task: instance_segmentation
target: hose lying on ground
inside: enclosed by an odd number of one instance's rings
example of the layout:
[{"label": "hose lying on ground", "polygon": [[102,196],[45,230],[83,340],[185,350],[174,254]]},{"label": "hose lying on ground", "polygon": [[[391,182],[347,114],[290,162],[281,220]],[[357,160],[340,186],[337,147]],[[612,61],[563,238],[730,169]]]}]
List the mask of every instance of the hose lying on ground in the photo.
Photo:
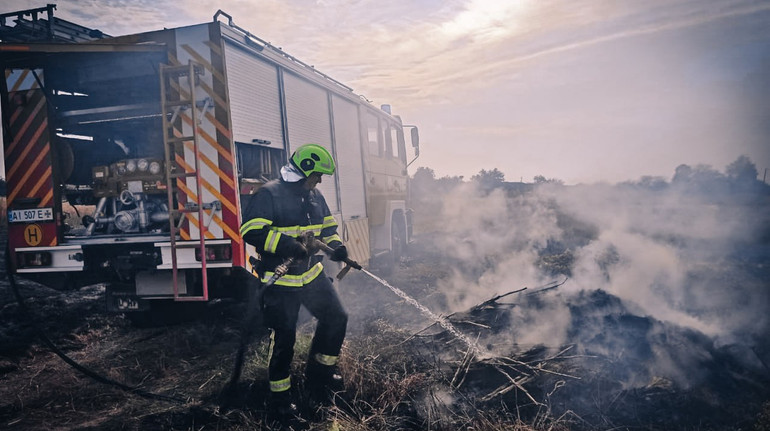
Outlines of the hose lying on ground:
[{"label": "hose lying on ground", "polygon": [[182,404],[187,403],[185,399],[150,392],[112,380],[80,364],[68,356],[54,344],[51,340],[37,324],[19,291],[15,278],[12,272],[12,266],[10,260],[10,249],[6,246],[5,264],[6,262],[6,275],[8,279],[13,293],[19,305],[22,314],[26,317],[35,333],[42,342],[53,352],[69,365],[83,374],[101,383],[113,386],[119,389],[144,398],[162,401]]}]

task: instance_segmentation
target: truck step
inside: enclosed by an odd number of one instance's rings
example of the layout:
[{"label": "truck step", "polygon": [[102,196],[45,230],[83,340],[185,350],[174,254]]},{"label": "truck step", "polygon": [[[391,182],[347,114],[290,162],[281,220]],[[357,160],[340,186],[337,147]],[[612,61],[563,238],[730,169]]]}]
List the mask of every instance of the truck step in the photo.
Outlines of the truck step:
[{"label": "truck step", "polygon": [[173,173],[168,176],[173,179],[180,178],[185,178],[194,177],[197,175],[196,172],[184,172],[180,173]]},{"label": "truck step", "polygon": [[[164,74],[169,75],[184,76],[189,74],[190,67],[188,63],[184,65],[174,66],[163,66],[161,70]],[[198,64],[194,65],[194,70],[196,74],[202,73],[202,67]]]},{"label": "truck step", "polygon": [[182,209],[180,209],[170,210],[169,213],[174,216],[179,215],[185,214],[196,213],[198,212],[198,207],[196,206],[194,207],[189,207]]},{"label": "truck step", "polygon": [[194,136],[181,136],[179,137],[175,137],[167,138],[167,143],[171,144],[175,143],[179,143],[188,141],[192,141],[195,139]]},{"label": "truck step", "polygon": [[169,101],[165,101],[164,105],[165,105],[166,108],[182,106],[186,106],[188,107],[192,105],[193,101],[186,99],[182,99],[184,100]]}]

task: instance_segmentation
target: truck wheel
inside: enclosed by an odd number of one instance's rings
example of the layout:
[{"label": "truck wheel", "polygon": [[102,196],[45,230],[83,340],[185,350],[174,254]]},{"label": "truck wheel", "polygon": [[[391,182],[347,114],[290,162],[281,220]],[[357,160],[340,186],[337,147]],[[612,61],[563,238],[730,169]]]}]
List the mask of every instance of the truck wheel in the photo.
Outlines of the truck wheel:
[{"label": "truck wheel", "polygon": [[394,217],[391,223],[391,250],[382,260],[381,270],[383,274],[387,275],[392,273],[400,264],[405,251],[406,239],[406,234],[402,218]]},{"label": "truck wheel", "polygon": [[402,218],[394,217],[392,221],[391,232],[392,254],[395,268],[400,265],[405,253],[407,240],[405,227]]}]

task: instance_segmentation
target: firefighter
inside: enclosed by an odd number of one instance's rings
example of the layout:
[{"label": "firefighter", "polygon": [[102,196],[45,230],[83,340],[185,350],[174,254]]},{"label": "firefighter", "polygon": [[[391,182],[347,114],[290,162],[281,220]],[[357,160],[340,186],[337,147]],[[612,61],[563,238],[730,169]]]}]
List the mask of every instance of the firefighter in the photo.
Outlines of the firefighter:
[{"label": "firefighter", "polygon": [[316,187],[322,180],[322,175],[332,175],[335,170],[335,163],[330,153],[322,145],[308,144],[297,148],[286,165],[280,169],[281,178],[263,185],[244,209],[241,233],[245,241],[255,247],[262,257],[262,279],[267,281],[288,258],[294,258],[286,273],[264,292],[262,305],[266,325],[272,330],[268,374],[271,394],[270,401],[271,411],[281,417],[296,415],[297,409],[292,397],[291,364],[293,358],[299,307],[304,306],[317,320],[317,326],[311,345],[305,372],[306,384],[312,398],[321,403],[328,403],[333,393],[343,390],[343,381],[336,365],[345,335],[348,318],[329,277],[324,273],[321,256],[315,255],[307,235],[310,232],[333,249],[331,261],[343,261],[349,255],[337,232],[337,224],[330,211],[322,194]]}]

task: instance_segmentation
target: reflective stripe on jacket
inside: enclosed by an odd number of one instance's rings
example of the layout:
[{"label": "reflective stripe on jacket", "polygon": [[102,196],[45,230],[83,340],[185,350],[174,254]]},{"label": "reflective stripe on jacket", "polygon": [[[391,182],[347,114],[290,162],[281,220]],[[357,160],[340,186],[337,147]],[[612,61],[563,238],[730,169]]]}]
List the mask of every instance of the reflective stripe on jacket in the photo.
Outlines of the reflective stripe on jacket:
[{"label": "reflective stripe on jacket", "polygon": [[[244,208],[241,234],[246,242],[254,246],[261,255],[263,262],[263,279],[269,279],[276,267],[288,258],[293,247],[290,242],[309,231],[334,249],[342,243],[337,231],[337,223],[330,211],[321,192],[316,189],[307,192],[302,186],[303,182],[291,183],[280,180],[273,180],[261,187]],[[316,278],[324,268],[317,258],[308,258],[291,265],[287,274],[277,281],[276,285],[291,287],[301,287]]]}]

